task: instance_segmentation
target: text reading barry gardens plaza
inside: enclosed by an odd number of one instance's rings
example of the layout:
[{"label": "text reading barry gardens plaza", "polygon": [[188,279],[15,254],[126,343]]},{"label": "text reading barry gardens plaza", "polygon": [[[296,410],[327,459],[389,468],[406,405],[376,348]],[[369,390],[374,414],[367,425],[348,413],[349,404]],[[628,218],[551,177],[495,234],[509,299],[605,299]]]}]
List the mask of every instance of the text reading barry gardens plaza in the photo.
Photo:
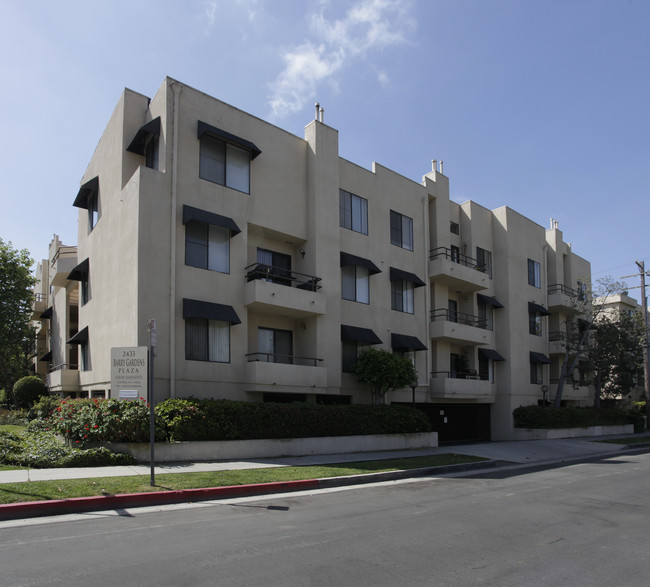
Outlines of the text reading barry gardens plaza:
[{"label": "text reading barry gardens plaza", "polygon": [[111,352],[111,397],[122,399],[128,399],[147,398],[148,348],[144,347],[112,347]]}]

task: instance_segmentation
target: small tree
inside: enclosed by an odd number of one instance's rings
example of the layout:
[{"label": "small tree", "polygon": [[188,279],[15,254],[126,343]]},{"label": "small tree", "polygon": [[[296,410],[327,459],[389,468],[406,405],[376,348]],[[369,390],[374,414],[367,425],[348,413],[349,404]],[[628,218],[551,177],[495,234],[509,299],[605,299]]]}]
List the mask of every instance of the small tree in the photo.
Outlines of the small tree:
[{"label": "small tree", "polygon": [[359,381],[371,385],[373,404],[381,404],[387,392],[404,388],[417,380],[417,373],[413,363],[409,358],[382,350],[371,349],[361,352],[352,370]]},{"label": "small tree", "polygon": [[15,402],[20,405],[30,407],[42,396],[47,395],[47,390],[45,385],[39,376],[27,376],[18,380],[15,384],[13,390]]}]

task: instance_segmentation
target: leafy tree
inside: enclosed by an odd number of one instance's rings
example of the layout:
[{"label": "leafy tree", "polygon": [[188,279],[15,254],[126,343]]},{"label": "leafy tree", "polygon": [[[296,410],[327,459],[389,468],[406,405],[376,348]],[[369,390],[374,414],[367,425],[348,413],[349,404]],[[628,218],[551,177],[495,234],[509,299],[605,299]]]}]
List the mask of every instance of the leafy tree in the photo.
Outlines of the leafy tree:
[{"label": "leafy tree", "polygon": [[594,306],[594,299],[606,300],[610,295],[625,290],[625,284],[606,278],[599,281],[597,289],[586,288],[573,298],[571,306],[567,312],[567,318],[564,324],[565,330],[565,353],[562,365],[556,393],[554,400],[554,407],[561,407],[563,389],[567,378],[575,371],[581,356],[589,347],[591,343],[591,335],[594,324],[604,312],[602,303]]},{"label": "leafy tree", "polygon": [[11,242],[6,243],[0,238],[0,383],[8,393],[12,390],[16,380],[29,373],[29,362],[34,352],[34,339],[33,330],[30,326],[31,309],[35,279],[31,273],[32,260],[27,249],[20,250],[14,249]]},{"label": "leafy tree", "polygon": [[587,353],[594,370],[594,383],[595,387],[594,406],[599,407],[601,397],[612,398],[627,394],[636,383],[636,377],[643,366],[643,348],[645,332],[643,318],[640,313],[628,314],[615,313],[601,315],[594,325],[592,346]]},{"label": "leafy tree", "polygon": [[370,385],[372,389],[373,404],[383,403],[383,399],[388,391],[405,388],[417,379],[417,373],[412,361],[406,357],[389,352],[385,350],[371,349],[361,352],[353,369],[354,373],[359,381]]}]

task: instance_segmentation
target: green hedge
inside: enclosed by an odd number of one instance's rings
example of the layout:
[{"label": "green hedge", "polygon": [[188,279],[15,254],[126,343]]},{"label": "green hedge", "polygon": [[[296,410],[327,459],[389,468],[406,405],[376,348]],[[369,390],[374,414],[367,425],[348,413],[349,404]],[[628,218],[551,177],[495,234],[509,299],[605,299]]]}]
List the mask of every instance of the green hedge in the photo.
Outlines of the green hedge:
[{"label": "green hedge", "polygon": [[600,409],[585,407],[562,407],[558,408],[547,406],[520,406],[513,411],[514,420],[516,428],[549,429],[614,425],[633,424],[635,432],[642,432],[644,428],[644,420],[642,415],[637,412],[614,409]]},{"label": "green hedge", "polygon": [[[288,404],[258,403],[238,401],[190,398],[186,399],[168,399],[156,406],[156,439],[177,441],[265,439],[429,432],[430,425],[425,413],[405,406],[323,405],[300,403]],[[149,409],[145,401],[97,400],[67,400],[61,401],[47,421],[50,428],[77,446],[99,441],[128,442],[149,442]]]}]

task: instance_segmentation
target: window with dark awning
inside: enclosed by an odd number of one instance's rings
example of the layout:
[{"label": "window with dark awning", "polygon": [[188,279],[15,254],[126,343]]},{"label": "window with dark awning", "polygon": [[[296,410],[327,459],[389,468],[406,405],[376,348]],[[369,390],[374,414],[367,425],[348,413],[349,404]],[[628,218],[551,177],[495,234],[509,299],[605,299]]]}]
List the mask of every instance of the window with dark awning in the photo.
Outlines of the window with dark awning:
[{"label": "window with dark awning", "polygon": [[183,318],[200,318],[223,321],[233,324],[240,324],[241,321],[232,306],[190,299],[183,298]]},{"label": "window with dark awning", "polygon": [[412,273],[392,267],[390,267],[390,281],[404,280],[413,283],[413,287],[418,287],[427,285],[419,277]]},{"label": "window with dark awning", "polygon": [[52,360],[52,353],[53,352],[49,351],[40,358],[39,361],[48,362]]},{"label": "window with dark awning", "polygon": [[533,352],[531,350],[530,355],[530,362],[534,363],[549,364],[551,362],[549,358],[545,355],[541,353]]},{"label": "window with dark awning", "polygon": [[68,274],[67,279],[77,281],[83,281],[89,273],[89,259],[87,258],[79,264]]},{"label": "window with dark awning", "polygon": [[552,313],[543,306],[529,301],[528,306],[529,312],[536,312],[541,314],[541,315],[545,316],[552,315],[550,314]]},{"label": "window with dark awning", "polygon": [[381,344],[382,342],[380,338],[370,329],[345,325],[341,325],[341,341],[356,341],[365,342],[369,344]]},{"label": "window with dark awning", "polygon": [[480,358],[490,359],[496,361],[506,361],[496,350],[491,349],[479,348],[478,353]]},{"label": "window with dark awning", "polygon": [[140,128],[126,150],[141,155],[145,155],[146,146],[150,139],[155,136],[156,137],[160,135],[161,119],[157,117],[144,125]]},{"label": "window with dark awning", "polygon": [[201,138],[204,134],[208,134],[218,138],[228,143],[238,146],[247,150],[250,152],[251,160],[254,159],[261,154],[261,150],[252,142],[220,129],[198,120],[198,134],[197,138]]},{"label": "window with dark awning", "polygon": [[89,200],[93,195],[98,193],[99,187],[99,178],[96,176],[81,186],[81,187],[72,205],[79,208],[88,209],[89,205]]},{"label": "window with dark awning", "polygon": [[41,313],[40,318],[41,319],[49,319],[52,317],[53,313],[53,307],[51,306]]},{"label": "window with dark awning", "polygon": [[204,223],[218,226],[230,230],[232,236],[240,233],[241,231],[233,219],[228,217],[206,211],[186,205],[183,205],[183,225],[193,220],[196,220]]},{"label": "window with dark awning", "polygon": [[347,253],[341,252],[340,255],[340,266],[342,267],[352,265],[360,266],[368,269],[369,274],[376,274],[382,272],[371,260],[361,257]]},{"label": "window with dark awning", "polygon": [[391,347],[394,349],[400,349],[417,351],[422,350],[427,350],[427,347],[416,337],[407,335],[392,333],[391,336]]},{"label": "window with dark awning", "polygon": [[477,293],[477,299],[482,301],[489,305],[493,306],[495,308],[502,308],[504,307],[496,298],[489,296],[483,294]]},{"label": "window with dark awning", "polygon": [[81,331],[79,331],[71,338],[67,342],[67,344],[80,344],[88,341],[88,327],[84,327]]}]

